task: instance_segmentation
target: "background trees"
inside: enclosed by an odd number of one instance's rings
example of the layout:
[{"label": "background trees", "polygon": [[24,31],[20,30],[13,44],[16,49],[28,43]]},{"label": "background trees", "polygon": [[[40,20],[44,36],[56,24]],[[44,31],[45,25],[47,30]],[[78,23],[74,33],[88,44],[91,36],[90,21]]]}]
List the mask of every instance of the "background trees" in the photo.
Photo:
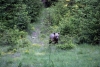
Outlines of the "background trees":
[{"label": "background trees", "polygon": [[[99,44],[100,42],[100,18],[99,20],[100,14],[100,1],[98,0],[92,1],[86,0],[88,1],[84,0],[80,1],[82,0],[62,0],[64,1],[60,1],[60,3],[57,3],[55,7],[55,12],[53,13],[57,15],[53,15],[50,17],[54,17],[52,19],[52,24],[53,22],[54,26],[58,24],[58,25],[60,32],[63,36],[67,36],[64,40],[68,39],[67,37],[71,37],[71,38],[74,43],[86,43]],[[72,1],[72,5],[71,3]]]},{"label": "background trees", "polygon": [[31,1],[25,0],[0,0],[0,44],[2,45],[6,45],[4,44],[8,45],[12,45],[11,44],[15,45],[17,44],[19,39],[22,38],[26,37],[23,35],[26,35],[26,32],[24,31],[29,30],[29,27],[31,26],[29,26],[31,22],[35,22],[35,20],[36,20],[40,10],[37,9],[40,9],[40,4],[39,0],[33,1],[29,0]]},{"label": "background trees", "polygon": [[[64,40],[71,38],[71,41],[74,43],[85,43],[100,44],[100,18],[99,20],[100,14],[100,1],[98,0],[90,0],[92,1],[86,0],[54,0],[57,2],[53,5],[50,6],[52,6],[51,9],[53,10],[50,15],[50,20],[51,26],[53,29],[53,30],[58,31],[60,32],[62,36],[66,36],[66,38]],[[16,43],[17,39],[24,37],[25,36],[22,36],[25,32],[22,34],[19,33],[22,31],[24,31],[29,30],[31,22],[32,23],[37,22],[38,17],[40,12],[42,9],[42,5],[43,5],[41,1],[39,0],[8,0],[1,0],[0,3],[0,40],[1,44],[5,43],[5,44],[10,42],[10,44]],[[51,0],[52,4],[55,3]],[[55,30],[54,26],[55,27],[58,28]],[[9,41],[12,37],[13,41],[11,40]],[[13,39],[14,37],[15,39],[15,40]],[[13,38],[12,36],[13,34]]]}]

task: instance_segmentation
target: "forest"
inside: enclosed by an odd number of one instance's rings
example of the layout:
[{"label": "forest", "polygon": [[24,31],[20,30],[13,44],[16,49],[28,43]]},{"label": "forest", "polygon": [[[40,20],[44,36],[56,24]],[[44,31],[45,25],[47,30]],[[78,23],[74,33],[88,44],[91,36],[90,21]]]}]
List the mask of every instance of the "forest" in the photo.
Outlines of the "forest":
[{"label": "forest", "polygon": [[[0,0],[0,67],[100,67],[100,0]],[[59,39],[54,39],[56,43],[50,43],[49,45],[50,39],[50,34],[53,33],[59,33]]]}]

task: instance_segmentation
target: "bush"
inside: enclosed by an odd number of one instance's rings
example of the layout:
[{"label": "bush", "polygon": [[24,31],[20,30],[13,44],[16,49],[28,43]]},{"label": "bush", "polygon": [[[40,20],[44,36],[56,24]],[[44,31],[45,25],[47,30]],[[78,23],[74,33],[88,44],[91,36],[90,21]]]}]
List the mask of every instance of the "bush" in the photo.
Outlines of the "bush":
[{"label": "bush", "polygon": [[0,15],[1,13],[0,20],[1,21],[0,24],[1,24],[7,28],[8,29],[12,28],[10,29],[14,28],[15,24],[16,26],[19,30],[27,30],[28,26],[30,22],[30,16],[28,15],[28,11],[26,9],[27,5],[26,7],[26,4],[22,3],[22,0],[18,1],[20,0],[12,1],[8,0],[10,1],[8,1],[5,0],[1,1],[0,2],[1,6],[0,7],[0,13],[1,11]]},{"label": "bush", "polygon": [[85,1],[85,0],[81,1],[77,1],[72,5],[69,6],[71,7],[67,6],[64,6],[64,4],[66,5],[65,3],[61,2],[63,3],[58,3],[58,5],[56,5],[55,9],[56,9],[54,13],[58,15],[53,15],[52,18],[53,23],[54,27],[56,25],[58,25],[59,28],[57,29],[59,29],[62,36],[66,36],[66,35],[70,37],[73,37],[74,40],[77,40],[76,43],[89,43],[96,44],[100,44],[100,34],[99,36],[100,30],[100,22],[99,24],[100,18],[99,20],[100,13],[99,8],[100,10],[100,1],[98,0],[93,1],[89,2],[89,0]]},{"label": "bush", "polygon": [[36,21],[38,18],[40,12],[42,8],[42,4],[41,0],[23,0],[23,1],[27,6],[27,8],[26,8],[28,12],[28,16],[29,15],[31,19],[31,23],[36,22]]},{"label": "bush", "polygon": [[1,33],[0,38],[0,45],[11,45],[12,46],[17,45],[19,40],[25,38],[27,33],[23,32],[25,31],[19,31],[18,29],[12,30],[14,29],[8,29],[10,30],[6,30]]},{"label": "bush", "polygon": [[20,39],[18,41],[17,47],[23,47],[21,48],[26,47],[30,45],[30,41],[28,39],[24,38]]},{"label": "bush", "polygon": [[64,49],[70,49],[75,48],[76,45],[72,43],[64,43],[66,44],[61,44],[57,45],[57,49],[58,48],[66,50]]},{"label": "bush", "polygon": [[61,39],[59,43],[61,43],[57,45],[57,48],[64,49],[70,49],[75,48],[76,44],[75,46],[74,41],[72,37],[66,36],[61,36]]}]

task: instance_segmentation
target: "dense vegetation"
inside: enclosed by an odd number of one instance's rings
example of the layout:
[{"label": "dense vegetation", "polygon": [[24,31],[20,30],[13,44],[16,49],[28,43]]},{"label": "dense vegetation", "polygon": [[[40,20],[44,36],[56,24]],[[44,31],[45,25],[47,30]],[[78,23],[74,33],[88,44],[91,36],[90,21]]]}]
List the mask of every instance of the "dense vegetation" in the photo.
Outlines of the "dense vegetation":
[{"label": "dense vegetation", "polygon": [[[99,46],[95,46],[91,45],[83,44],[79,46],[77,46],[77,48],[70,50],[60,50],[55,48],[57,47],[53,46],[52,45],[49,49],[47,45],[43,46],[40,45],[42,44],[32,44],[31,46],[23,48],[21,48],[17,50],[14,49],[13,51],[5,52],[4,53],[4,49],[1,49],[4,47],[0,47],[0,67],[100,67],[100,48]],[[50,50],[51,48],[51,52]]]},{"label": "dense vegetation", "polygon": [[100,14],[100,1],[98,0],[93,1],[93,0],[92,1],[86,0],[70,0],[72,1],[66,0],[66,1],[65,0],[61,1],[59,2],[61,3],[55,4],[57,5],[52,8],[55,8],[54,14],[52,15],[51,16],[52,21],[50,22],[54,25],[52,26],[56,26],[60,27],[57,29],[60,30],[61,35],[65,36],[64,37],[66,36],[65,40],[67,41],[68,38],[68,41],[70,37],[71,38],[74,44],[75,43],[89,43],[96,44],[100,44],[100,19],[99,20]]},{"label": "dense vegetation", "polygon": [[[82,0],[84,1],[78,0],[74,0],[68,1],[70,0],[66,0],[60,1],[60,0],[55,3],[55,4],[51,5],[52,7],[53,9],[54,7],[53,13],[51,13],[49,18],[45,19],[46,20],[50,19],[49,20],[50,27],[54,29],[52,30],[58,31],[60,32],[62,36],[66,37],[63,41],[71,39],[73,43],[86,43],[99,44],[100,42],[100,18],[99,20],[100,14],[100,1],[98,0],[92,1],[86,0],[88,1]],[[22,35],[26,33],[25,32],[21,33],[22,31],[29,30],[30,28],[30,24],[36,22],[37,19],[42,8],[42,2],[38,0],[33,1],[25,0],[11,0],[7,1],[5,0],[1,0],[0,3],[0,36],[1,37],[0,40],[1,43],[0,44],[17,44],[17,39],[25,37]],[[49,0],[50,4],[52,1],[50,2]],[[44,22],[47,23],[49,23],[48,22]]]},{"label": "dense vegetation", "polygon": [[24,32],[30,29],[30,23],[32,23],[36,21],[38,14],[39,16],[39,11],[41,10],[40,5],[41,7],[41,2],[38,0],[33,1],[31,0],[0,0],[0,45],[14,45],[18,44],[18,42],[21,38],[25,38],[26,36],[26,32]]},{"label": "dense vegetation", "polygon": [[[100,18],[100,0],[46,0],[45,5],[42,1],[44,0],[0,0],[0,67],[100,67]],[[54,45],[55,44],[48,44],[49,38],[49,34],[54,32],[59,32],[60,34],[60,36],[59,43]]]}]

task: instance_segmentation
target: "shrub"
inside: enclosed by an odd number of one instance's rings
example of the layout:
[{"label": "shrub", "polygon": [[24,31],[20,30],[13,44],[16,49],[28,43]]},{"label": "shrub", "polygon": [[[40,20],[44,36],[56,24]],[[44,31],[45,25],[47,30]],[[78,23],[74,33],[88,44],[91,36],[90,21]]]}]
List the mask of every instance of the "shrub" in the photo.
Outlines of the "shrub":
[{"label": "shrub", "polygon": [[66,44],[61,44],[57,45],[57,48],[64,49],[64,50],[67,49],[71,49],[75,47],[76,45],[72,43],[64,43]]},{"label": "shrub", "polygon": [[63,8],[62,5],[59,3],[61,6],[60,5],[57,11],[55,11],[55,13],[57,12],[58,14],[57,13],[58,17],[57,15],[58,19],[60,16],[60,19],[58,20],[53,19],[56,20],[53,22],[55,23],[53,24],[58,23],[59,27],[58,25],[61,35],[66,36],[66,35],[70,37],[73,37],[74,40],[78,40],[76,42],[81,44],[82,43],[89,43],[96,44],[100,44],[100,35],[99,37],[100,29],[100,25],[99,21],[100,21],[99,17],[100,15],[100,10],[99,12],[100,5],[99,0],[97,0],[89,2],[89,0],[88,1],[82,0],[84,1],[76,1],[75,5],[78,7],[76,7],[73,5],[69,7],[67,5],[65,9],[63,5]]},{"label": "shrub", "polygon": [[66,35],[64,39],[64,36],[63,39],[59,42],[61,43],[57,45],[57,48],[64,49],[70,49],[75,48],[76,45],[74,44],[72,38],[71,38],[67,36]]},{"label": "shrub", "polygon": [[14,46],[19,44],[19,40],[22,40],[23,40],[23,42],[23,44],[28,44],[25,42],[28,42],[22,39],[24,39],[25,38],[27,33],[23,31],[19,31],[18,29],[12,30],[14,29],[8,29],[10,30],[6,30],[1,33],[2,35],[0,37],[0,45],[9,45]]},{"label": "shrub", "polygon": [[29,54],[29,50],[25,50],[25,54]]},{"label": "shrub", "polygon": [[24,38],[20,39],[18,41],[17,47],[23,47],[21,48],[26,47],[30,45],[30,41],[28,39]]},{"label": "shrub", "polygon": [[15,24],[17,28],[21,30],[26,30],[27,29],[30,22],[30,16],[28,16],[28,11],[26,9],[27,5],[26,7],[26,4],[22,3],[22,0],[19,1],[19,0],[14,1],[16,0],[10,1],[2,0],[4,1],[0,1],[1,6],[0,7],[0,12],[1,10],[0,16],[1,14],[0,19],[1,22],[0,23],[1,24],[7,28],[7,29],[10,28],[8,29],[12,28],[10,29],[14,28]]},{"label": "shrub", "polygon": [[23,0],[23,1],[27,6],[27,8],[26,8],[28,12],[28,16],[29,15],[31,19],[31,23],[36,22],[36,21],[38,18],[40,12],[42,8],[42,4],[41,0]]}]

